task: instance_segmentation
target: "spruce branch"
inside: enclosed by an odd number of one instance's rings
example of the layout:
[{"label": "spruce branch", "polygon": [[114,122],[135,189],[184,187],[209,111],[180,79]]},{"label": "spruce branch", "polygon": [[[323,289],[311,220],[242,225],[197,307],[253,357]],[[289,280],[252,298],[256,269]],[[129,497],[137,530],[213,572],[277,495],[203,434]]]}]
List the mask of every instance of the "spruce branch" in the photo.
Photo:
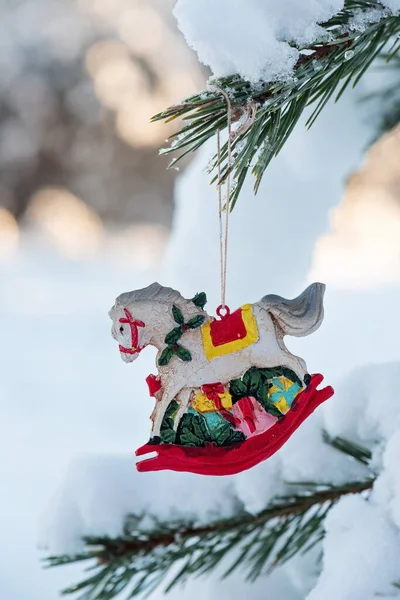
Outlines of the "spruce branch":
[{"label": "spruce branch", "polygon": [[393,130],[400,122],[400,51],[391,58],[391,62],[389,66],[387,64],[388,56],[385,52],[380,56],[376,66],[381,70],[384,69],[391,75],[391,82],[385,86],[380,87],[379,89],[364,96],[362,100],[365,104],[370,104],[374,113],[377,124],[375,136],[371,140],[371,144],[378,140],[382,136],[386,133]]},{"label": "spruce branch", "polygon": [[[224,578],[240,567],[246,571],[247,579],[251,581],[280,565],[299,552],[305,553],[323,538],[323,521],[334,504],[343,496],[368,491],[372,488],[374,478],[367,470],[365,479],[338,485],[318,484],[314,482],[293,483],[294,494],[276,498],[262,511],[255,515],[242,511],[233,517],[216,520],[205,525],[198,525],[187,518],[170,521],[154,519],[154,527],[150,530],[142,528],[143,515],[129,515],[126,520],[123,535],[117,538],[102,536],[85,537],[85,549],[77,555],[50,556],[46,562],[49,567],[89,560],[91,576],[65,590],[64,594],[79,594],[78,600],[111,600],[124,591],[126,599],[146,595],[162,584],[167,591],[189,579],[218,569]],[[325,434],[325,441],[350,457],[366,462],[371,455],[368,450],[341,438],[328,438]]]},{"label": "spruce branch", "polygon": [[[284,81],[260,82],[255,86],[236,75],[211,80],[207,90],[196,94],[154,116],[153,121],[164,120],[168,122],[180,117],[185,123],[173,137],[169,147],[160,151],[164,153],[179,152],[179,156],[171,162],[171,167],[185,155],[195,151],[227,125],[227,110],[226,103],[219,90],[224,90],[229,96],[233,111],[232,120],[238,122],[246,120],[251,105],[256,110],[248,127],[239,124],[232,145],[234,164],[227,165],[227,143],[223,146],[220,160],[222,176],[220,180],[224,182],[229,172],[233,172],[234,183],[229,206],[234,207],[249,170],[255,176],[255,192],[257,192],[264,173],[272,158],[278,154],[286,142],[306,107],[313,106],[313,111],[305,124],[310,128],[335,92],[337,101],[351,83],[355,86],[376,58],[393,42],[386,54],[387,63],[398,53],[400,46],[400,17],[394,15],[375,0],[345,0],[344,9],[322,25],[326,33],[325,38],[306,47],[299,48],[300,55],[291,78]],[[209,170],[215,174],[218,160],[216,154],[210,161]],[[360,25],[362,13],[366,24]],[[376,22],[377,11],[381,18]],[[216,174],[211,181],[216,182]]]},{"label": "spruce branch", "polygon": [[370,450],[365,448],[354,442],[346,439],[339,436],[334,437],[330,436],[328,432],[324,430],[322,435],[323,437],[323,441],[341,452],[363,464],[368,465],[372,457],[372,454]]}]

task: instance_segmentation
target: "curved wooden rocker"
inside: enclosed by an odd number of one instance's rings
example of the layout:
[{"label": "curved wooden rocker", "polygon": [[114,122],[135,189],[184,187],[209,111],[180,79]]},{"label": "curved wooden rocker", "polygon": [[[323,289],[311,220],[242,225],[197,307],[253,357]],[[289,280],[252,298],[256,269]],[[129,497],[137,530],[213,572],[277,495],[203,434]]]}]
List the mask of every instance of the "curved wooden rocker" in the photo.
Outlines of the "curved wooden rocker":
[{"label": "curved wooden rocker", "polygon": [[217,476],[234,474],[250,468],[265,460],[275,454],[297,429],[314,411],[321,404],[332,396],[335,391],[330,386],[317,390],[318,385],[323,381],[323,375],[316,374],[311,377],[309,385],[297,396],[289,412],[265,432],[238,444],[230,446],[220,447],[210,444],[204,447],[192,447],[170,444],[163,444],[157,445],[145,444],[136,451],[136,457],[156,452],[157,456],[142,460],[136,464],[137,470],[141,472],[146,472],[162,470],[170,470]]}]

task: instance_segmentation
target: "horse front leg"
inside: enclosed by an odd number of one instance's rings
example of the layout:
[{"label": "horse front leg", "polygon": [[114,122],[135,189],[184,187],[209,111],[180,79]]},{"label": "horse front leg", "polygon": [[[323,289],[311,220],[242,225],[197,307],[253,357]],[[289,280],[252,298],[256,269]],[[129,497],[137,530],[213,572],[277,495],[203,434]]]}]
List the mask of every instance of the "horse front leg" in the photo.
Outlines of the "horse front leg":
[{"label": "horse front leg", "polygon": [[180,421],[182,417],[187,411],[192,391],[190,388],[184,388],[180,393],[178,399],[179,407],[175,417],[174,424],[174,431],[176,432],[178,428]]},{"label": "horse front leg", "polygon": [[152,427],[151,436],[151,443],[160,443],[160,434],[162,422],[164,418],[165,413],[171,401],[175,399],[178,395],[181,389],[180,387],[175,384],[165,385],[161,399],[157,402],[151,418],[153,423]]}]

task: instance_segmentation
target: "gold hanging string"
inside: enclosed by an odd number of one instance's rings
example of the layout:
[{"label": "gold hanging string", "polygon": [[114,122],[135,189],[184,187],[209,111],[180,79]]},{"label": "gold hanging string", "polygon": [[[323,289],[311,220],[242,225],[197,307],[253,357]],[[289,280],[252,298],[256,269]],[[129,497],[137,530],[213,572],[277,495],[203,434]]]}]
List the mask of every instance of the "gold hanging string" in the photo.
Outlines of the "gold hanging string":
[{"label": "gold hanging string", "polygon": [[[220,129],[217,133],[217,144],[218,188],[219,227],[220,247],[220,267],[221,289],[221,305],[222,309],[226,310],[226,292],[227,270],[228,242],[230,204],[232,162],[231,157],[232,153],[231,149],[232,139],[232,112],[230,100],[228,96],[223,90],[219,89],[226,101],[227,105],[227,125],[228,130],[227,153],[226,191],[225,202],[225,206],[223,208],[222,196],[222,187],[223,183],[221,179],[221,152]],[[225,207],[225,229],[223,232],[222,213]]]},{"label": "gold hanging string", "polygon": [[221,306],[224,307],[225,300],[224,287],[224,279],[226,284],[226,277],[224,278],[224,273],[226,273],[226,269],[224,264],[223,245],[222,215],[222,203],[221,180],[221,167],[220,163],[221,157],[221,150],[220,131],[218,128],[217,135],[217,156],[218,178],[217,186],[218,190],[218,199],[219,233],[220,259],[220,275],[221,297]]}]

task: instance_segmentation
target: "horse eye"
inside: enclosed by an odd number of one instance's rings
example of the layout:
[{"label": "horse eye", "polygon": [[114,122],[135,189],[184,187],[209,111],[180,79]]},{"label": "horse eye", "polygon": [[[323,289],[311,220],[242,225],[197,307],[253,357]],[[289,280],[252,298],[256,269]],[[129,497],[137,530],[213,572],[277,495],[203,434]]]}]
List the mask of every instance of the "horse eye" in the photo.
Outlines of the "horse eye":
[{"label": "horse eye", "polygon": [[123,333],[124,331],[124,327],[122,326],[121,325],[119,329],[120,333]]}]

